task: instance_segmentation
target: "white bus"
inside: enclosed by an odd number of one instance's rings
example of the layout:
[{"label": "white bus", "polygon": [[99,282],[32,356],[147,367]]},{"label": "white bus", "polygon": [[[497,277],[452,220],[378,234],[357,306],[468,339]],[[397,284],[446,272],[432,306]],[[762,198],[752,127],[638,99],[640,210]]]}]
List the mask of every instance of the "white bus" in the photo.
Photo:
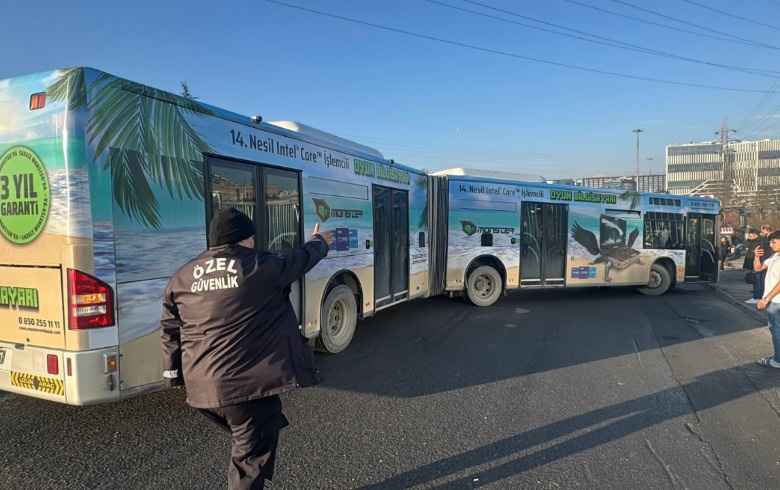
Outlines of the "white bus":
[{"label": "white bus", "polygon": [[304,334],[323,351],[340,352],[350,342],[357,320],[389,306],[429,294],[427,175],[386,159],[375,150],[296,123],[270,123],[226,111],[89,68],[72,68],[0,81],[0,389],[78,406],[114,401],[163,386],[159,324],[162,291],[173,271],[207,247],[207,226],[216,209],[231,205],[256,219],[258,248],[277,253],[300,243],[316,221],[335,232],[336,241],[329,254],[291,293]]},{"label": "white bus", "polygon": [[451,169],[435,173],[430,188],[431,196],[439,202],[431,218],[432,291],[464,295],[468,301],[480,306],[492,305],[504,291],[513,289],[603,286],[635,286],[646,295],[662,294],[676,284],[686,282],[713,282],[718,280],[718,254],[720,222],[720,203],[717,199],[550,184],[517,179],[511,176],[460,169]]}]

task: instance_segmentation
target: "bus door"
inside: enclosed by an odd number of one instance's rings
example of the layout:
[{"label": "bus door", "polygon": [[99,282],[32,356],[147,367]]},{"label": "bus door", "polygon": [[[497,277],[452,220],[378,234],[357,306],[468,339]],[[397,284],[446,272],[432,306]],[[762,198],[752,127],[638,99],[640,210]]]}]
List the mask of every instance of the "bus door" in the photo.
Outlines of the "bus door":
[{"label": "bus door", "polygon": [[[233,207],[243,212],[253,219],[257,232],[255,236],[256,249],[283,255],[301,244],[301,211],[300,172],[285,170],[213,158],[209,158],[207,166],[208,174],[207,194],[212,197],[207,202],[206,216],[208,224],[217,210],[227,207]],[[289,297],[295,310],[298,320],[302,323],[302,285],[300,280],[292,285]]]},{"label": "bus door", "polygon": [[520,242],[521,268],[521,285],[563,285],[565,281],[565,271],[567,236],[568,205],[562,204],[523,202],[521,206],[521,238]]},{"label": "bus door", "polygon": [[686,238],[686,278],[690,278],[708,281],[715,281],[718,270],[718,239],[716,231],[717,217],[712,215],[705,215],[698,213],[689,213],[687,217]]},{"label": "bus door", "polygon": [[408,192],[379,186],[373,186],[373,212],[374,224],[373,228],[374,244],[374,294],[375,308],[379,309],[408,298],[409,266],[409,215]]}]

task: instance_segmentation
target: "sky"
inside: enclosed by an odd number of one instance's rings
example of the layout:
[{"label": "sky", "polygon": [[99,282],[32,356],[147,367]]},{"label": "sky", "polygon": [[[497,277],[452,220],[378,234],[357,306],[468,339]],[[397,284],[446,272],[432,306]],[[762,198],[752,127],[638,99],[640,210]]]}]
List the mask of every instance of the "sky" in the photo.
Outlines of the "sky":
[{"label": "sky", "polygon": [[720,139],[725,120],[730,139],[780,139],[780,0],[653,0],[332,0],[160,1],[136,0],[132,2],[6,0],[0,52],[0,79],[73,66],[87,66],[179,94],[183,80],[198,100],[248,116],[259,115],[266,121],[293,120],[379,150],[387,159],[431,171],[462,167],[541,175],[548,179],[580,178],[597,175],[634,175],[664,172],[666,145]]}]

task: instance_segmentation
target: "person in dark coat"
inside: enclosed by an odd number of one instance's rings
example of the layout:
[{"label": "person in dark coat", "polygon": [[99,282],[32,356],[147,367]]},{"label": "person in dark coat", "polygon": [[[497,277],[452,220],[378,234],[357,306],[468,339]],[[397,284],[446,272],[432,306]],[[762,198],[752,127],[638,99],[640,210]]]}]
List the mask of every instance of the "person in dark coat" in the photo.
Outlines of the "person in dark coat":
[{"label": "person in dark coat", "polygon": [[729,253],[730,249],[730,244],[726,236],[721,236],[720,249],[719,247],[720,263],[720,270],[723,271],[725,270],[725,263]]},{"label": "person in dark coat", "polygon": [[231,458],[228,467],[228,488],[259,489],[272,479],[279,433],[289,423],[283,413],[279,394],[300,387],[313,386],[319,379],[308,340],[299,332],[299,324],[289,297],[290,287],[327,255],[328,247],[333,241],[333,231],[320,232],[318,223],[309,241],[283,255],[257,251],[254,244],[255,226],[250,218],[233,207],[218,210],[210,225],[209,238],[210,248],[180,268],[171,278],[164,292],[161,322],[164,378],[169,386],[187,388],[187,402],[224,430],[232,434]]},{"label": "person in dark coat", "polygon": [[[769,237],[771,234],[771,228],[767,225],[762,225],[759,236],[758,236],[757,240],[759,244],[756,248],[760,247],[763,251],[763,254],[759,255],[754,253],[754,257],[758,255],[760,264],[761,264],[772,255],[772,249],[770,248]],[[753,298],[756,299],[756,302],[764,296],[765,283],[767,272],[765,268],[755,268],[755,264],[753,269],[759,272],[754,273],[754,289]]]},{"label": "person in dark coat", "polygon": [[[745,258],[743,262],[743,269],[750,271],[754,271],[753,262],[756,256],[755,252],[756,248],[762,247],[762,242],[759,238],[759,234],[757,230],[753,229],[749,229],[746,233],[747,240],[745,244]],[[752,304],[757,304],[763,292],[763,286],[757,284],[761,277],[759,272],[753,272],[751,279],[752,279],[753,291],[752,297],[745,301],[745,303]]]},{"label": "person in dark coat", "polygon": [[745,239],[744,247],[745,257],[743,261],[743,269],[748,270],[753,270],[754,250],[756,246],[760,243],[758,240],[758,232],[754,229],[748,229],[745,234],[746,241]]}]

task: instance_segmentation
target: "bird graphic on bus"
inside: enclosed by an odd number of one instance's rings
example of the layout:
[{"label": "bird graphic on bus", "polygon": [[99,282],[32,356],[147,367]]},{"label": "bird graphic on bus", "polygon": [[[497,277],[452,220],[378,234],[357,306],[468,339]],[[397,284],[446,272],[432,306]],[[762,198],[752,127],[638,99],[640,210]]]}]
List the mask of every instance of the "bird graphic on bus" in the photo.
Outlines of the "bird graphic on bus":
[{"label": "bird graphic on bus", "polygon": [[626,220],[602,214],[600,218],[600,241],[593,232],[583,228],[575,221],[571,229],[573,239],[587,250],[591,254],[596,256],[591,265],[605,263],[605,282],[611,282],[609,275],[611,268],[622,270],[635,263],[642,264],[640,252],[632,248],[639,234],[639,229],[635,228],[626,237]]}]

